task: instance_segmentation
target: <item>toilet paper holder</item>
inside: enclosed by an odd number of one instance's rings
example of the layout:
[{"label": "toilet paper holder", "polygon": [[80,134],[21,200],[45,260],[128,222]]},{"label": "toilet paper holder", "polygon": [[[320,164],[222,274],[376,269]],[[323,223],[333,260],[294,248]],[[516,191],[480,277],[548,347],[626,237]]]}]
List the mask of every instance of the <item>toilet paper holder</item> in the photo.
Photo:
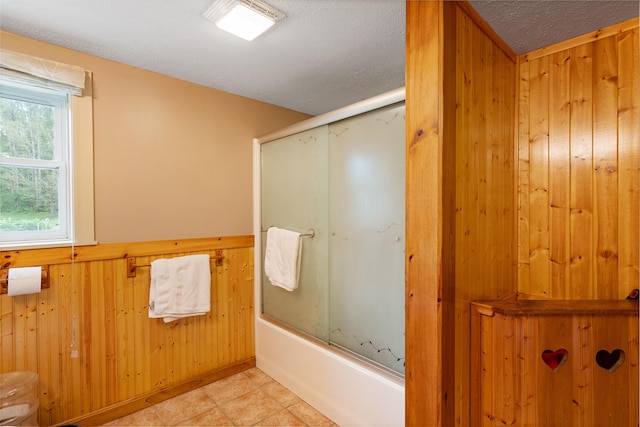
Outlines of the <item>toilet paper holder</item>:
[{"label": "toilet paper holder", "polygon": [[[0,269],[0,294],[8,294],[8,277],[9,269]],[[44,289],[49,288],[49,265],[43,265],[41,275],[41,287]]]}]

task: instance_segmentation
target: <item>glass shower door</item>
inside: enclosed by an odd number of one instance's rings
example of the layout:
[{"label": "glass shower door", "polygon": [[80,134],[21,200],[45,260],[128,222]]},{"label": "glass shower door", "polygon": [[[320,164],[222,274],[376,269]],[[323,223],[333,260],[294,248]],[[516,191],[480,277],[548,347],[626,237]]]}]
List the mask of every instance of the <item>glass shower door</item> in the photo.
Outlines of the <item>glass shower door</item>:
[{"label": "glass shower door", "polygon": [[328,223],[328,133],[326,125],[261,145],[261,187],[262,259],[264,260],[266,241],[266,229],[273,226],[303,233],[313,228],[315,233],[314,238],[302,238],[302,256],[298,289],[292,292],[270,285],[262,268],[262,295],[263,313],[292,327],[327,342],[328,338],[328,241],[327,237]]},{"label": "glass shower door", "polygon": [[330,168],[329,217],[329,251],[330,255],[329,304],[330,342],[404,374],[404,327],[405,193],[404,105],[396,105],[334,123],[329,125]]},{"label": "glass shower door", "polygon": [[[261,149],[261,223],[262,231],[274,226],[304,233],[313,228],[315,237],[303,237],[299,286],[293,293],[272,285],[262,272],[262,306],[264,314],[332,345],[340,347],[404,375],[404,298],[405,190],[404,103],[389,106],[262,144]],[[262,232],[262,259],[266,243],[266,233]]]}]

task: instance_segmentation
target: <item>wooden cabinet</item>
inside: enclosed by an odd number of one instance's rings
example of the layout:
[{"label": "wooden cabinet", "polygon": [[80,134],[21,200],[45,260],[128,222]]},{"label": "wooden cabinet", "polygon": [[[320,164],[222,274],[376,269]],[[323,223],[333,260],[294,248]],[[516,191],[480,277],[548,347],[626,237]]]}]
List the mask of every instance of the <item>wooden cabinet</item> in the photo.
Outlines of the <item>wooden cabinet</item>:
[{"label": "wooden cabinet", "polygon": [[582,301],[578,300],[513,300],[509,301],[480,301],[472,303],[471,384],[471,425],[476,426],[637,426],[638,420],[638,302],[631,300]]}]

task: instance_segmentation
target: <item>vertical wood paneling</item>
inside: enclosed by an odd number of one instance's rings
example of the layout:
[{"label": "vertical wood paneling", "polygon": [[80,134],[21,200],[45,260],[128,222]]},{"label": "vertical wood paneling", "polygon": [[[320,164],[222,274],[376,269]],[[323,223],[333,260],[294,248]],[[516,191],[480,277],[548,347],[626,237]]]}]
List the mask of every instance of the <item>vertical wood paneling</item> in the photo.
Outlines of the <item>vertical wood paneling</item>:
[{"label": "vertical wood paneling", "polygon": [[[466,227],[469,251],[462,255],[467,257],[469,264],[478,259],[480,265],[486,265],[485,252],[480,250],[481,244],[486,244],[485,250],[489,248],[489,240],[482,240],[482,235],[486,224],[484,220],[487,211],[486,200],[487,189],[486,184],[486,166],[485,157],[488,153],[486,149],[486,70],[486,46],[487,40],[482,37],[480,31],[472,23],[471,28],[471,54],[469,65],[465,70],[471,77],[470,91],[471,98],[466,110],[468,115],[462,123],[469,127],[470,137],[467,141],[462,141],[462,149],[469,150],[469,163],[465,166],[469,168],[471,179],[467,193],[468,197],[463,208],[467,208],[469,221]],[[482,268],[475,268],[473,276],[481,283],[486,283],[486,270]],[[465,285],[460,288],[466,289]]]},{"label": "vertical wood paneling", "polygon": [[470,387],[469,375],[470,351],[470,300],[500,296],[516,292],[514,256],[515,248],[515,203],[513,138],[515,133],[515,63],[464,3],[446,2],[407,2],[407,321],[406,403],[407,425],[469,425]]},{"label": "vertical wood paneling", "polygon": [[[125,303],[124,307],[126,322],[126,334],[130,341],[134,345],[126,345],[127,371],[122,373],[126,376],[127,385],[128,389],[127,394],[133,396],[137,395],[145,390],[140,377],[142,367],[147,345],[145,344],[143,330],[149,325],[139,322],[139,310],[143,308],[147,309],[148,299],[148,288],[150,281],[150,268],[144,268],[144,274],[138,275],[134,278],[127,280],[125,287]],[[139,297],[139,292],[146,292],[146,301],[142,302],[143,297]],[[174,256],[183,256],[183,253],[178,253]],[[138,305],[143,304],[142,308]]]},{"label": "vertical wood paneling", "polygon": [[571,180],[570,184],[571,198],[570,231],[571,235],[570,252],[571,263],[569,284],[572,298],[581,299],[595,298],[592,275],[594,258],[593,243],[593,190],[592,186],[593,176],[593,140],[592,129],[593,125],[592,68],[592,44],[571,48],[571,75],[570,88],[572,105],[571,112]]},{"label": "vertical wood paneling", "polygon": [[[105,352],[103,333],[104,329],[104,305],[99,302],[104,300],[104,287],[101,286],[94,289],[90,287],[91,291],[85,294],[84,307],[91,307],[91,310],[84,310],[83,322],[85,326],[84,331],[84,344],[87,348],[87,352],[86,357],[88,361],[88,367],[84,377],[90,379],[88,383],[90,392],[90,402],[89,412],[104,406],[104,388],[95,387],[95,384],[106,384],[106,379],[104,376],[104,365],[99,361],[104,358]],[[86,263],[85,278],[90,282],[98,277],[104,277],[102,260],[91,263]]]},{"label": "vertical wood paneling", "polygon": [[[527,390],[530,393],[535,394],[537,417],[540,426],[555,425],[563,426],[573,425],[571,411],[572,387],[572,369],[566,369],[562,368],[555,372],[548,368],[542,361],[541,357],[544,350],[555,351],[562,348],[569,351],[569,361],[573,361],[576,356],[575,351],[579,349],[579,345],[575,347],[571,345],[572,320],[566,316],[556,316],[555,321],[540,322],[539,316],[532,316],[530,320],[538,323],[537,334],[538,347],[532,353],[528,353],[525,357],[534,359],[538,363],[536,369],[537,375],[535,381],[529,384],[535,388]],[[548,394],[547,390],[555,390]]]},{"label": "vertical wood paneling", "polygon": [[[486,301],[473,305],[472,312],[479,317],[472,324],[473,333],[478,335],[473,341],[479,345],[473,349],[481,359],[475,363],[480,367],[479,383],[474,383],[474,392],[479,402],[479,408],[472,416],[472,425],[501,426],[506,425],[529,426],[637,426],[638,400],[638,358],[638,323],[637,302],[623,301],[611,301],[607,304],[586,302],[543,301],[520,301],[503,301]],[[602,350],[612,352],[617,349],[624,351],[624,360],[613,370],[607,370],[596,363],[596,354]],[[566,361],[554,370],[545,364],[541,356],[545,350],[556,351],[560,349],[567,349]]]},{"label": "vertical wood paneling", "polygon": [[[640,360],[639,349],[640,349],[638,331],[639,324],[637,319],[633,317],[627,318],[628,342],[628,353],[626,356],[628,360],[635,361]],[[629,371],[628,378],[632,380],[629,381],[628,396],[629,402],[640,402],[640,387],[638,381],[633,381],[632,379],[639,378],[639,369],[638,364],[629,363],[628,367]],[[629,424],[634,426],[639,425],[640,419],[640,411],[637,410],[629,412]]]},{"label": "vertical wood paneling", "polygon": [[516,334],[514,321],[503,321],[501,327],[501,340],[503,341],[504,351],[501,360],[502,379],[501,380],[503,393],[499,394],[497,404],[505,409],[502,415],[501,419],[497,420],[499,424],[506,425],[515,425],[516,422],[515,415],[517,401],[516,398],[516,369],[515,348],[517,344],[515,338]]},{"label": "vertical wood paneling", "polygon": [[529,85],[530,89],[529,144],[529,207],[530,211],[529,222],[529,263],[530,267],[529,292],[546,295],[548,291],[542,286],[549,282],[549,217],[547,208],[549,204],[549,184],[548,180],[549,156],[549,100],[548,96],[549,88],[549,63],[548,58],[541,58],[530,62],[530,78]]},{"label": "vertical wood paneling", "polygon": [[570,56],[566,53],[561,53],[552,54],[550,61],[549,142],[549,210],[550,232],[550,250],[549,257],[551,274],[549,283],[543,282],[538,285],[544,287],[549,297],[562,299],[566,297],[566,286],[569,276],[569,250],[570,188],[570,116],[571,106],[569,86],[570,76]]},{"label": "vertical wood paneling", "polygon": [[14,309],[15,318],[14,319],[14,346],[13,344],[15,363],[19,370],[23,370],[27,369],[27,365],[25,363],[25,359],[24,355],[25,351],[25,331],[26,333],[25,317],[28,307],[25,300],[28,297],[20,296],[16,298],[19,300],[19,304]]},{"label": "vertical wood paneling", "polygon": [[132,382],[134,375],[134,368],[130,364],[129,353],[133,351],[135,344],[131,335],[132,327],[128,328],[128,319],[130,316],[126,307],[128,301],[131,301],[132,295],[128,290],[130,287],[128,285],[129,280],[123,279],[127,275],[122,275],[117,282],[115,290],[115,299],[116,323],[115,327],[118,337],[116,341],[116,382],[114,385],[117,391],[117,400],[121,402],[133,394],[128,391],[132,388]]},{"label": "vertical wood paneling", "polygon": [[574,326],[572,335],[568,336],[572,338],[572,385],[574,389],[573,398],[577,403],[574,404],[574,420],[584,419],[583,423],[587,426],[593,426],[595,421],[593,417],[594,401],[594,384],[592,378],[595,367],[594,360],[598,345],[593,342],[593,335],[591,334],[592,322],[592,316],[582,314],[574,316],[573,320]]},{"label": "vertical wood paneling", "polygon": [[[465,232],[455,232],[456,280],[456,323],[463,322],[468,315],[464,301],[469,297],[469,291],[458,284],[468,282],[471,278],[471,270],[457,267],[472,261],[463,255],[474,249],[471,245],[472,234],[469,224],[475,220],[476,212],[472,209],[459,208],[468,204],[474,179],[472,175],[473,168],[463,168],[455,167],[456,185],[455,197],[456,231],[464,228]],[[466,55],[457,58],[456,70],[456,123],[461,122],[468,116],[468,112],[473,101],[473,95],[472,84],[476,79],[471,67],[472,55]],[[456,21],[456,47],[458,51],[469,52],[473,50],[473,21],[465,14],[457,12]],[[456,384],[457,396],[460,400],[456,406],[456,413],[464,413],[463,409],[470,399],[468,391],[464,388],[465,371],[468,366],[456,366]],[[468,165],[474,162],[472,149],[460,150],[456,146],[456,164]],[[456,139],[467,142],[473,140],[477,140],[477,135],[470,126],[460,129],[456,129]],[[459,328],[455,328],[456,338],[456,347],[462,352],[466,352],[469,345],[466,332]]]},{"label": "vertical wood paneling", "polygon": [[594,42],[593,51],[593,120],[594,204],[594,221],[597,226],[595,238],[595,247],[594,282],[596,286],[596,297],[604,299],[617,299],[617,277],[618,267],[617,256],[618,226],[617,217],[618,213],[617,150],[617,91],[618,75],[616,38],[610,37]]},{"label": "vertical wood paneling", "polygon": [[2,350],[0,353],[0,369],[4,372],[10,371],[15,365],[15,361],[13,329],[13,323],[14,314],[12,300],[0,297],[0,344],[2,344]]},{"label": "vertical wood paneling", "polygon": [[30,350],[30,349],[37,348],[37,326],[38,310],[37,312],[38,304],[38,295],[24,296],[27,302],[25,312],[25,346],[24,350],[25,354],[25,366],[38,366],[38,353]]},{"label": "vertical wood paneling", "polygon": [[[472,280],[473,272],[470,268],[458,268],[466,265],[472,259],[460,257],[460,253],[468,253],[474,249],[471,244],[472,234],[472,224],[477,218],[477,210],[471,209],[468,198],[473,197],[471,193],[471,186],[476,182],[473,173],[473,149],[466,149],[478,140],[477,134],[471,126],[466,126],[461,129],[456,129],[456,145],[463,145],[465,149],[456,148],[456,187],[455,196],[456,230],[465,230],[455,234],[457,256],[456,263],[456,324],[463,323],[469,316],[466,301],[469,297],[469,291],[460,283],[467,283]],[[466,90],[456,90],[456,123],[463,123],[468,121],[472,113],[469,106],[473,103],[471,85],[476,79],[473,68],[471,64],[473,60],[473,49],[479,47],[473,45],[473,38],[474,26],[472,20],[464,14],[458,11],[456,27],[456,51],[467,53],[463,55],[458,55],[456,66],[456,87],[462,86]],[[470,398],[465,381],[468,377],[467,372],[469,365],[459,364],[456,368],[456,419],[468,407]],[[456,348],[462,353],[469,350],[470,341],[463,330],[456,328]]]},{"label": "vertical wood paneling", "polygon": [[[630,383],[637,383],[637,376],[632,377],[630,367],[635,359],[631,359],[626,345],[623,349],[626,362],[613,372],[609,372],[594,364],[593,355],[601,350],[611,352],[619,348],[619,337],[633,337],[633,333],[628,329],[629,325],[628,319],[624,316],[612,316],[597,322],[593,322],[593,327],[589,329],[590,342],[597,342],[597,346],[593,348],[592,358],[588,361],[593,367],[591,375],[593,399],[597,404],[593,405],[593,425],[598,425],[598,420],[605,420],[608,425],[616,426],[633,425],[630,421],[631,412],[636,412],[631,409],[637,401],[631,401],[626,393],[611,393],[612,388],[622,391],[630,390]],[[617,408],[612,412],[611,408]]]},{"label": "vertical wood paneling", "polygon": [[[444,29],[443,2],[406,2],[406,30],[407,44],[406,67],[406,142],[407,150],[406,223],[407,231],[406,254],[406,388],[406,425],[411,426],[436,426],[447,425],[447,420],[443,420],[445,407],[442,394],[445,387],[442,381],[445,368],[442,351],[443,309],[442,293],[443,279],[440,274],[442,270],[442,213],[439,207],[442,203],[442,142],[444,135],[442,104],[444,85],[442,80],[444,54],[441,39]],[[418,236],[430,236],[429,240]]]},{"label": "vertical wood paneling", "polygon": [[[638,287],[638,204],[639,160],[640,154],[638,106],[638,30],[634,29],[601,38],[596,37],[581,44],[545,55],[521,56],[518,125],[518,292],[536,297],[568,299],[622,299],[633,289]],[[547,60],[549,86],[537,83],[542,65]],[[548,132],[548,153],[535,146],[540,138],[545,139]],[[541,257],[539,251],[548,241],[548,257]],[[548,118],[548,127],[541,124],[544,117]],[[525,148],[525,141],[531,141],[531,146]],[[548,238],[542,231],[548,227]]]},{"label": "vertical wood paneling", "polygon": [[[39,399],[42,406],[40,421],[40,425],[52,425],[49,418],[51,410],[51,401],[49,397],[54,391],[50,386],[51,371],[54,366],[51,359],[52,354],[49,352],[38,352],[38,372],[40,376]],[[49,299],[40,297],[39,299],[37,332],[38,330],[38,342],[36,348],[52,348],[52,343],[51,338],[52,326],[48,320],[51,307]]]},{"label": "vertical wood paneling", "polygon": [[529,220],[531,211],[529,202],[530,184],[530,164],[529,141],[530,125],[529,121],[530,109],[530,62],[519,63],[518,110],[518,133],[517,146],[518,160],[517,169],[518,187],[517,194],[518,198],[517,203],[518,220],[517,227],[517,240],[518,256],[517,279],[519,292],[531,294],[530,285],[530,224]]},{"label": "vertical wood paneling", "polygon": [[[493,411],[487,411],[486,408],[493,408],[495,405],[495,383],[490,379],[499,378],[495,373],[495,360],[491,358],[481,358],[481,393],[483,404],[480,408],[479,413],[479,421],[483,424],[477,424],[484,426],[493,426],[495,418]],[[481,335],[482,339],[481,344],[481,354],[490,354],[492,349],[495,345],[494,329],[492,327],[492,323],[485,316],[481,316]],[[495,323],[500,323],[499,317]]]},{"label": "vertical wood paneling", "polygon": [[[39,416],[41,425],[51,425],[117,405],[177,383],[199,377],[232,364],[254,358],[253,265],[253,249],[251,240],[248,245],[224,249],[223,267],[216,267],[212,262],[212,311],[203,316],[182,319],[166,324],[160,319],[148,319],[150,268],[137,268],[135,278],[126,278],[126,256],[110,257],[111,246],[107,245],[82,250],[96,252],[92,260],[61,263],[50,263],[50,288],[33,295],[12,297],[0,295],[2,346],[0,353],[0,372],[30,370],[39,374],[40,407]],[[193,252],[181,251],[167,252],[163,245],[158,244],[157,251],[163,255],[154,255],[154,242],[137,243],[147,254],[136,258],[138,264],[147,264],[155,258],[183,256]],[[25,265],[21,260],[33,256],[30,250],[10,254],[17,267]],[[71,345],[74,328],[74,319],[78,358],[71,358]],[[51,260],[45,255],[35,257],[36,265],[49,264]],[[198,253],[216,254],[213,249],[207,249],[198,243]],[[130,244],[129,250],[135,253],[137,244]],[[217,309],[222,305],[226,308],[221,312]]]},{"label": "vertical wood paneling", "polygon": [[517,92],[518,83],[517,64],[506,59],[499,61],[500,78],[498,82],[500,89],[500,101],[499,118],[500,131],[498,138],[500,142],[499,151],[501,155],[498,160],[500,167],[499,177],[500,187],[500,193],[504,199],[496,210],[497,220],[500,225],[501,240],[505,242],[498,247],[498,282],[502,288],[500,292],[511,293],[516,289],[513,283],[517,283],[517,188],[515,179],[517,163],[515,138],[517,126],[516,115],[518,99]]},{"label": "vertical wood paneling", "polygon": [[523,339],[519,340],[518,353],[518,361],[517,366],[521,379],[519,394],[520,400],[520,407],[519,416],[516,421],[517,425],[521,425],[524,427],[536,427],[540,425],[538,418],[538,411],[536,397],[536,388],[539,362],[534,358],[526,357],[527,354],[535,354],[540,347],[538,324],[533,317],[530,316],[521,318],[519,322],[521,326],[518,333]]},{"label": "vertical wood paneling", "polygon": [[[506,295],[515,292],[516,274],[512,257],[515,250],[515,194],[514,181],[515,87],[516,65],[484,32],[481,27],[465,11],[463,7],[457,7],[453,35],[455,39],[455,155],[451,157],[454,165],[447,163],[442,168],[455,171],[455,186],[447,187],[448,191],[455,191],[455,284],[456,384],[455,425],[469,425],[471,421],[469,415],[470,400],[475,398],[470,392],[470,334],[468,326],[471,321],[470,304],[472,300]],[[509,371],[500,371],[505,381],[514,381]],[[482,421],[486,425],[499,422],[485,416]],[[513,400],[513,396],[493,396],[497,399]],[[445,38],[445,45],[452,42]]]},{"label": "vertical wood paneling", "polygon": [[618,252],[618,297],[622,297],[632,289],[638,288],[639,263],[640,257],[638,233],[639,228],[640,158],[640,86],[639,68],[640,58],[639,31],[638,28],[622,33],[618,38],[618,182],[619,193],[618,214]]},{"label": "vertical wood paneling", "polygon": [[[230,350],[231,352],[231,337],[232,337],[229,307],[229,290],[227,286],[217,287],[216,297],[217,303],[217,316],[216,323],[220,326],[217,330],[218,340],[223,346],[218,348],[217,359],[217,364],[223,366],[231,363]],[[217,283],[228,283],[228,268],[216,269]]]},{"label": "vertical wood paneling", "polygon": [[[116,324],[115,291],[117,278],[121,277],[116,269],[117,263],[112,260],[103,261],[102,275],[98,274],[97,278],[102,276],[103,282],[104,330],[104,374],[105,384],[115,384],[117,376],[116,343],[117,338],[116,333]],[[117,392],[115,387],[105,388],[105,399],[103,403],[103,407],[111,405],[117,402]]]},{"label": "vertical wood paneling", "polygon": [[[466,232],[454,232],[455,245],[456,285],[456,324],[463,322],[469,316],[468,307],[465,301],[470,297],[468,290],[457,284],[470,282],[471,270],[457,267],[465,264],[471,260],[465,258],[464,254],[470,250],[469,241],[470,234]],[[466,74],[460,70],[470,70],[471,55],[457,57],[456,71],[456,102],[455,119],[456,123],[463,121],[467,114],[468,107],[471,103],[472,96],[471,83],[475,78],[470,72]],[[471,209],[460,209],[467,204],[472,179],[469,168],[461,168],[455,167],[455,174],[456,190],[453,195],[455,204],[455,226],[458,231],[470,222],[474,213]],[[456,365],[456,397],[458,401],[456,405],[456,419],[462,422],[465,417],[465,408],[471,406],[473,400],[465,386],[465,379],[470,377],[470,364]],[[472,50],[473,28],[473,22],[466,14],[457,12],[456,17],[456,50],[460,52],[468,52]],[[464,329],[455,327],[455,339],[456,347],[461,353],[470,352],[470,342]],[[455,163],[467,165],[472,161],[470,154],[471,150],[458,150],[456,145]],[[470,126],[455,130],[457,140],[469,141],[472,134]],[[477,368],[482,368],[478,363]]]},{"label": "vertical wood paneling", "polygon": [[72,320],[71,315],[72,309],[69,303],[76,300],[77,295],[71,291],[71,273],[72,269],[70,263],[58,266],[58,272],[57,281],[54,281],[54,277],[51,277],[50,287],[56,286],[56,296],[58,307],[58,311],[53,314],[58,324],[58,344],[54,343],[55,349],[52,351],[57,351],[59,355],[59,377],[56,386],[60,391],[57,404],[59,411],[56,412],[57,420],[62,420],[70,418],[73,413],[72,403],[79,400],[73,392],[77,385],[73,383],[72,360],[70,357],[71,341],[70,337],[72,330],[71,324]]},{"label": "vertical wood paneling", "polygon": [[[51,426],[57,420],[63,419],[62,414],[61,407],[59,403],[61,396],[61,384],[63,383],[62,366],[62,359],[63,355],[59,345],[61,338],[59,317],[60,307],[59,300],[62,294],[62,289],[59,283],[51,280],[48,295],[50,309],[47,315],[43,318],[49,325],[51,351],[47,351],[50,355],[50,376],[40,379],[41,383],[44,382],[47,384],[47,395],[43,403],[41,394],[41,403],[44,407],[44,411],[40,408],[41,421],[46,421],[47,415]],[[55,277],[57,278],[61,277],[60,266],[52,265],[50,269],[51,278]]]}]

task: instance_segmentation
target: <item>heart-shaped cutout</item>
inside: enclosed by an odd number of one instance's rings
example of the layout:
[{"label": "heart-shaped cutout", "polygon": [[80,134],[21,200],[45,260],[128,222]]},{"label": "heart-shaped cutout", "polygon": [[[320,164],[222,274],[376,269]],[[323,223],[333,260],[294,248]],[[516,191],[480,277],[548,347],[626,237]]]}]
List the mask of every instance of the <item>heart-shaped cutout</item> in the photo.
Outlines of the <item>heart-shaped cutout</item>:
[{"label": "heart-shaped cutout", "polygon": [[555,351],[549,350],[544,350],[541,355],[544,362],[554,373],[558,371],[568,360],[568,350],[561,348]]},{"label": "heart-shaped cutout", "polygon": [[602,368],[609,372],[613,372],[622,365],[625,359],[625,354],[623,350],[619,349],[614,349],[611,353],[606,350],[601,350],[597,352],[596,357],[596,363]]}]

